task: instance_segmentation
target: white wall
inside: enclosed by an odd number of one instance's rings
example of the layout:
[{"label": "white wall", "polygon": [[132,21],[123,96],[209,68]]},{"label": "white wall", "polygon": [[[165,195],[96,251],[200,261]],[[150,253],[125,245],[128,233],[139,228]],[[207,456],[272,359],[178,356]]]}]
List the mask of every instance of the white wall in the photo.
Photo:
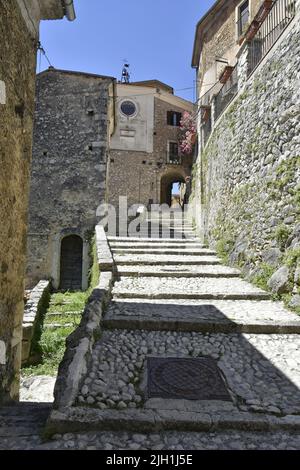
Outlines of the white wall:
[{"label": "white wall", "polygon": [[[144,151],[149,153],[153,152],[154,109],[154,98],[156,89],[152,88],[117,84],[116,114],[116,128],[111,140],[111,149],[115,150]],[[127,99],[134,102],[137,107],[137,115],[131,118],[122,115],[120,108],[121,102]]]}]

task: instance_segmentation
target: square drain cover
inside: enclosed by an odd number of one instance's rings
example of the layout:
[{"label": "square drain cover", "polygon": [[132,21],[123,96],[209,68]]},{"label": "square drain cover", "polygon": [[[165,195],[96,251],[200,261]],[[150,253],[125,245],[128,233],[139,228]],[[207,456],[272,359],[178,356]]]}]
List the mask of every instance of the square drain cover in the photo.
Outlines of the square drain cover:
[{"label": "square drain cover", "polygon": [[231,401],[231,398],[226,387],[216,361],[209,357],[195,358],[176,358],[147,358],[147,382],[148,398],[152,398],[156,397],[174,399],[201,400],[222,400]]}]

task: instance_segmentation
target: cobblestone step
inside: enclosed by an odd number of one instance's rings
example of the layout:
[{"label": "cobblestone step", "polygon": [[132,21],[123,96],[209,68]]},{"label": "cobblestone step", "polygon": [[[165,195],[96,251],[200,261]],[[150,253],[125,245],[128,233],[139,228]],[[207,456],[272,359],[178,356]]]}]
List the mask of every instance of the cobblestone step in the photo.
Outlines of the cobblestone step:
[{"label": "cobblestone step", "polygon": [[205,278],[189,278],[159,277],[127,277],[123,276],[121,280],[115,283],[113,290],[113,296],[120,298],[137,298],[160,299],[168,298],[179,299],[232,299],[237,300],[250,299],[254,300],[258,299],[263,300],[270,299],[270,294],[240,279],[216,278],[217,279]]},{"label": "cobblestone step", "polygon": [[[226,428],[256,430],[263,425],[270,431],[270,420],[276,419],[276,426],[295,425],[300,431],[300,336],[293,334],[249,334],[219,333],[205,334],[194,332],[106,330],[95,346],[89,368],[77,397],[77,405],[81,407],[88,405],[85,409],[89,417],[84,413],[83,419],[91,422],[91,417],[94,413],[93,423],[98,410],[106,412],[102,416],[104,420],[115,410],[115,415],[120,417],[119,429],[123,429],[122,414],[127,412],[135,424],[141,421],[134,413],[137,413],[149,423],[148,414],[154,413],[164,429],[203,430],[203,415],[209,424],[208,429],[213,421],[216,429]],[[229,397],[218,395],[214,372],[209,381],[203,371],[201,382],[208,385],[203,399],[186,399],[187,390],[198,390],[195,380],[199,376],[194,371],[189,383],[181,378],[186,369],[176,371],[173,364],[169,377],[170,360],[208,357],[214,362]],[[154,357],[167,358],[164,369],[158,374],[159,368],[153,377],[155,388],[160,382],[160,393],[152,395],[149,386],[149,359]],[[82,409],[75,410],[72,418],[83,415]],[[195,424],[195,413],[200,419]],[[174,397],[178,388],[178,398]],[[142,426],[139,430],[147,430]]]},{"label": "cobblestone step", "polygon": [[[213,432],[219,442],[224,434],[248,435],[256,450],[262,441],[256,435],[266,436],[272,441],[271,435],[300,435],[300,317],[287,311],[281,302],[272,302],[269,294],[239,278],[239,271],[222,265],[215,253],[198,246],[201,242],[192,235],[194,239],[110,238],[111,246],[119,277],[113,288],[113,296],[102,319],[102,336],[94,345],[88,367],[76,396],[73,406],[53,411],[47,427],[47,432],[51,432],[127,432],[128,448],[141,448],[134,435],[144,436],[159,433],[164,439],[171,433],[182,436],[187,432],[194,435],[200,449],[203,438],[207,449],[207,436]],[[276,440],[282,448],[287,448],[287,438]],[[297,437],[293,442],[296,447],[300,441]]]},{"label": "cobblestone step", "polygon": [[103,327],[109,329],[184,331],[196,331],[206,333],[220,332],[224,333],[237,332],[262,334],[282,334],[300,334],[300,316],[286,310],[281,302],[263,301],[200,300],[179,300],[175,302],[169,299],[153,300],[137,299],[112,300],[103,320]]},{"label": "cobblestone step", "polygon": [[43,403],[26,403],[22,402],[12,406],[7,406],[0,408],[0,447],[1,449],[1,444],[5,438],[10,438],[17,439],[26,436],[32,437],[34,435],[38,436],[42,433],[47,419],[51,410],[51,405]]},{"label": "cobblestone step", "polygon": [[236,269],[220,265],[186,265],[188,266],[180,265],[171,266],[167,265],[120,265],[117,269],[119,276],[139,276],[146,277],[144,276],[155,277],[205,277],[240,277],[240,271]]},{"label": "cobblestone step", "polygon": [[44,328],[52,329],[63,328],[71,327],[75,327],[73,323],[63,323],[65,324],[59,323],[44,323]]},{"label": "cobblestone step", "polygon": [[184,231],[185,230],[190,231],[194,231],[194,227],[193,226],[188,224],[184,224],[180,222],[174,223],[166,223],[162,222],[160,223],[152,222],[148,221],[148,226],[147,228],[147,224],[143,225],[141,225],[141,230],[150,229],[150,227],[156,227],[162,229],[160,230],[167,229],[176,230],[180,230]]},{"label": "cobblestone step", "polygon": [[[77,407],[59,411],[53,410],[51,417],[48,423],[48,432],[55,432],[58,428],[62,433],[105,430],[114,431],[124,430],[128,432],[148,433],[169,431],[171,430],[195,432],[215,432],[229,430],[260,432],[272,432],[281,430],[281,432],[294,431],[299,433],[300,429],[300,417],[296,416],[278,418],[270,415],[238,412],[227,412],[218,413],[217,408],[210,413],[204,410],[201,412],[197,412],[161,410],[155,410],[139,411],[141,410],[115,411],[111,410],[107,411],[93,410],[86,408]],[[299,443],[299,436],[295,441]]]},{"label": "cobblestone step", "polygon": [[80,315],[82,314],[82,310],[80,311],[74,311],[60,312],[62,311],[54,312],[47,312],[47,317],[50,316],[62,316],[66,315],[70,316],[75,315]]},{"label": "cobblestone step", "polygon": [[[157,242],[152,242],[151,239],[147,242],[136,241],[134,242],[110,242],[110,246],[112,249],[121,248],[130,248],[134,247],[139,248],[149,248],[149,249],[157,247]],[[194,244],[186,243],[184,239],[182,242],[172,242],[174,243],[167,242],[159,243],[159,247],[163,249],[165,248],[184,249],[184,248],[197,249],[202,249],[207,248],[203,244],[199,243],[192,243]]]},{"label": "cobblestone step", "polygon": [[191,256],[187,255],[183,256],[171,255],[130,254],[131,255],[125,254],[117,254],[113,257],[118,266],[119,265],[164,265],[168,264],[170,266],[182,264],[185,266],[192,265],[220,265],[221,263],[220,259],[215,256]]},{"label": "cobblestone step", "polygon": [[168,238],[164,238],[136,237],[126,237],[108,236],[108,239],[110,243],[111,241],[118,242],[127,242],[131,243],[140,242],[145,242],[158,243],[160,244],[166,242],[171,244],[178,243],[193,243],[198,242],[199,244],[199,239],[196,237],[193,239],[186,240],[181,238],[180,239]]},{"label": "cobblestone step", "polygon": [[150,254],[173,255],[186,255],[199,256],[216,255],[215,251],[207,249],[202,249],[185,247],[180,249],[176,248],[135,248],[117,248],[113,247],[111,251],[115,254],[145,254],[152,255]]}]

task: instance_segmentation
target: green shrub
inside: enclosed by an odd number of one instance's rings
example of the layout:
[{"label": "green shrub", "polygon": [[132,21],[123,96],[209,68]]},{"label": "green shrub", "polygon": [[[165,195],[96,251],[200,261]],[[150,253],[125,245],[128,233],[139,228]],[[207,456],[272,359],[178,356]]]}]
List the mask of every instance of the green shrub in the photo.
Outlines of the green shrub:
[{"label": "green shrub", "polygon": [[282,224],[276,228],[274,235],[274,239],[275,238],[278,244],[281,249],[284,249],[288,238],[291,232],[291,231],[286,225]]},{"label": "green shrub", "polygon": [[251,278],[251,282],[258,287],[264,290],[268,290],[268,288],[267,284],[270,278],[274,273],[276,269],[272,266],[271,266],[266,263],[262,263],[259,267],[260,268],[260,272]]}]

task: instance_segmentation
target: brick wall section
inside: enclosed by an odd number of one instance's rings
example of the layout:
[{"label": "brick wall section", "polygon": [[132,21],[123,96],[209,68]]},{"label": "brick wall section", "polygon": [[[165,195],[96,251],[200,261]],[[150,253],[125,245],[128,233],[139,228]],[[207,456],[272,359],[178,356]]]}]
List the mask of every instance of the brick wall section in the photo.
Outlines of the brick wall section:
[{"label": "brick wall section", "polygon": [[34,104],[35,62],[35,44],[30,36],[15,0],[0,0],[0,79],[6,84],[6,104],[0,104],[0,192],[1,196],[0,213],[1,228],[0,233],[0,340],[6,344],[6,365],[0,365],[0,402],[17,398],[19,385],[18,373],[21,359],[21,348],[24,284],[23,285],[26,254],[26,231],[28,196],[29,169],[31,156],[32,128]]},{"label": "brick wall section", "polygon": [[161,179],[166,174],[172,174],[181,176],[183,178],[191,174],[192,157],[183,157],[183,165],[173,165],[167,164],[167,160],[168,140],[173,141],[178,141],[181,134],[180,128],[167,125],[167,111],[174,111],[183,113],[186,109],[176,106],[161,99],[155,98],[154,115],[154,142],[153,153],[130,151],[110,150],[110,156],[109,187],[109,202],[117,207],[120,196],[127,196],[129,205],[140,203],[146,206],[151,198],[154,203],[160,203],[161,185]]},{"label": "brick wall section", "polygon": [[[96,223],[96,209],[105,199],[107,150],[109,135],[108,109],[109,90],[113,83],[112,79],[77,73],[69,73],[49,69],[38,77],[37,88],[37,103],[31,180],[27,280],[27,285],[32,286],[41,279],[48,279],[52,276],[53,256],[59,256],[60,240],[64,235],[77,234],[86,239],[89,231],[93,230]],[[55,243],[57,236],[59,241]]]}]

